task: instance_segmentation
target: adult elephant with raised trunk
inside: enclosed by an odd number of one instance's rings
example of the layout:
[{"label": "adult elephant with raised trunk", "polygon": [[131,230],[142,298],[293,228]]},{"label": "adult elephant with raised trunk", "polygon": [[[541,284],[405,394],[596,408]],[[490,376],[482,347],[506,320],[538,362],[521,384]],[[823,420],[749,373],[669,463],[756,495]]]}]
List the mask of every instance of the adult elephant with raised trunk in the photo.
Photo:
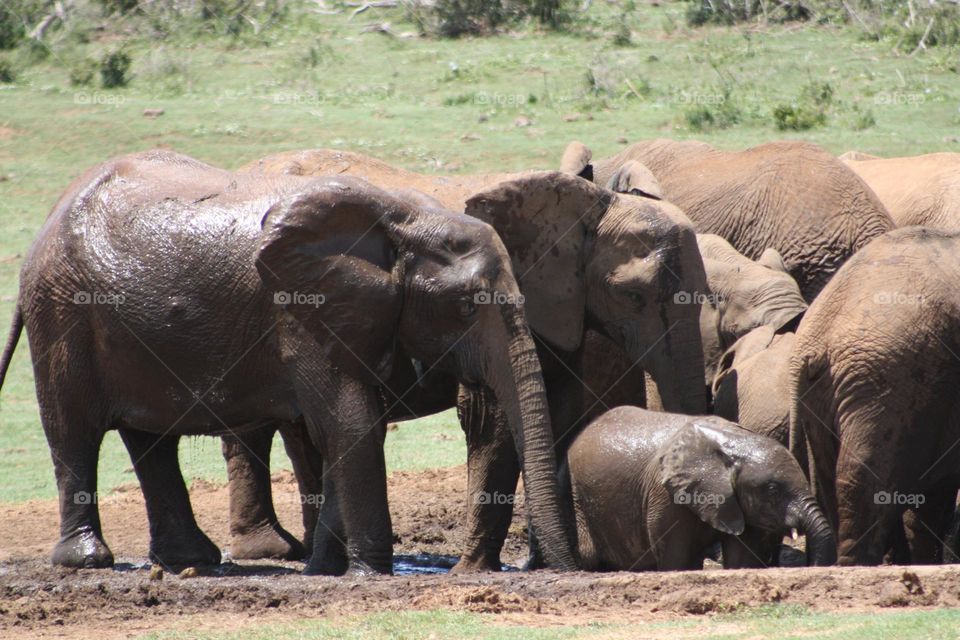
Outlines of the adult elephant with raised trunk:
[{"label": "adult elephant with raised trunk", "polygon": [[[678,291],[706,291],[705,275],[691,224],[675,206],[650,199],[615,193],[574,176],[553,172],[475,176],[428,176],[400,170],[360,154],[327,150],[315,150],[270,156],[247,167],[255,173],[318,174],[347,173],[390,188],[413,188],[449,207],[485,221],[496,229],[507,249],[523,295],[524,305],[544,372],[552,424],[559,451],[585,421],[591,404],[602,404],[603,390],[585,388],[581,364],[587,330],[602,334],[625,351],[633,369],[649,371],[660,390],[665,406],[678,413],[701,414],[706,408],[702,348],[699,331],[699,304],[676,304]],[[469,493],[466,549],[456,570],[500,570],[500,553],[512,512],[511,501],[491,498],[514,493],[518,467],[499,402],[483,390],[461,389],[459,401],[460,420],[467,435]],[[270,475],[257,461],[266,457],[261,450],[255,458],[239,443],[231,449],[231,490],[243,496],[261,495]],[[407,386],[386,384],[385,394],[400,397]],[[411,417],[403,405],[391,419]],[[249,518],[245,513],[235,513],[232,518]],[[446,407],[457,402],[452,393]]]},{"label": "adult elephant with raised trunk", "polygon": [[662,187],[662,197],[680,207],[692,221],[698,232],[720,235],[746,256],[756,261],[768,247],[778,251],[807,301],[811,302],[845,261],[867,243],[895,226],[884,206],[869,187],[839,159],[814,144],[794,141],[773,142],[741,151],[723,151],[701,142],[655,139],[635,143],[616,155],[595,162],[581,143],[571,143],[561,163],[565,171],[591,177],[598,184],[619,183],[619,172],[630,169],[631,161],[639,162],[651,171]]},{"label": "adult elephant with raised trunk", "polygon": [[[325,489],[341,527],[346,563],[338,571],[390,573],[392,569],[392,532],[387,503],[383,443],[386,413],[380,387],[390,377],[398,348],[473,388],[489,389],[502,408],[521,459],[533,527],[549,549],[548,559],[561,569],[575,566],[558,498],[553,441],[541,371],[522,307],[475,304],[480,294],[520,295],[508,254],[492,227],[473,218],[433,208],[414,198],[396,196],[353,177],[313,179],[231,173],[171,152],[148,152],[111,160],[80,177],[56,205],[24,262],[13,333],[0,365],[4,373],[21,327],[27,328],[43,426],[51,449],[60,496],[61,538],[53,553],[54,564],[79,567],[108,567],[114,559],[102,536],[95,496],[98,450],[105,431],[117,428],[130,454],[144,494],[150,523],[152,561],[173,565],[220,562],[220,551],[196,525],[177,462],[177,443],[181,435],[237,433],[302,420],[324,457]],[[307,573],[325,572],[332,567],[310,563]]]}]

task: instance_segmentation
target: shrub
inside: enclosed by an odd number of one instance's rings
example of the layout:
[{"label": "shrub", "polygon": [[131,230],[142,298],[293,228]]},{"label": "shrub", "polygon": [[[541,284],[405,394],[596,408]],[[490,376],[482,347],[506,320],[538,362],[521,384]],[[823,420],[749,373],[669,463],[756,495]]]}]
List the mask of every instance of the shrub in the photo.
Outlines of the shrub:
[{"label": "shrub", "polygon": [[814,109],[807,105],[790,104],[790,105],[781,104],[775,107],[773,113],[775,123],[778,130],[790,130],[801,131],[825,125],[826,121],[826,114],[822,111]]},{"label": "shrub", "polygon": [[0,50],[8,50],[16,47],[25,35],[25,29],[23,21],[21,17],[15,13],[8,3],[4,2],[0,4]]},{"label": "shrub", "polygon": [[126,86],[129,81],[127,74],[132,63],[131,57],[125,52],[121,50],[116,50],[105,54],[100,62],[100,71],[102,86],[105,88],[113,88]]},{"label": "shrub", "polygon": [[123,14],[127,14],[133,12],[138,6],[140,0],[97,0],[98,5],[99,4],[106,15]]},{"label": "shrub", "polygon": [[88,86],[92,84],[98,70],[98,63],[92,59],[84,57],[74,61],[69,70],[69,81],[72,86]]},{"label": "shrub", "polygon": [[742,119],[741,110],[733,103],[729,89],[725,89],[722,94],[722,99],[710,104],[697,104],[687,109],[684,113],[684,120],[691,129],[698,132],[704,132],[716,129],[726,129],[740,123]]},{"label": "shrub", "polygon": [[0,57],[0,83],[15,83],[17,74],[13,64],[8,58]]},{"label": "shrub", "polygon": [[476,35],[493,32],[500,26],[530,18],[549,28],[560,29],[570,21],[570,13],[565,5],[571,0],[437,0],[431,5],[416,3],[407,3],[407,17],[417,26],[421,33],[453,38],[465,35]]}]

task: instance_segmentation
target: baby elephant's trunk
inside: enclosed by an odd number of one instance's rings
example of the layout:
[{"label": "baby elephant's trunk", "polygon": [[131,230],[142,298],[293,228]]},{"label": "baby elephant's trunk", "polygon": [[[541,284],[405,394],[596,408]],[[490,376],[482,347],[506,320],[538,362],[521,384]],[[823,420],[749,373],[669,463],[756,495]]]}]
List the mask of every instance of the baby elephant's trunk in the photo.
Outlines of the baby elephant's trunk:
[{"label": "baby elephant's trunk", "polygon": [[811,495],[794,502],[790,509],[792,517],[798,530],[806,535],[808,565],[819,566],[827,566],[835,564],[837,559],[836,541],[832,530],[822,511]]}]

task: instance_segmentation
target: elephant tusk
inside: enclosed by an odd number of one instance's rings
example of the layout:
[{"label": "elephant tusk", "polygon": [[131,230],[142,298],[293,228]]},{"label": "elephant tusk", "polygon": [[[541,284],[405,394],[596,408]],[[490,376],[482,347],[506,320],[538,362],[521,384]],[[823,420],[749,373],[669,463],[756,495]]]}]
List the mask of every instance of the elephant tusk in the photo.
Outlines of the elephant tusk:
[{"label": "elephant tusk", "polygon": [[421,388],[426,388],[426,383],[424,379],[425,371],[423,364],[419,359],[413,359],[412,357],[411,362],[412,362],[417,379],[417,385]]},{"label": "elephant tusk", "polygon": [[795,542],[799,539],[799,535],[797,529],[792,527],[791,532],[791,537],[794,542]]}]

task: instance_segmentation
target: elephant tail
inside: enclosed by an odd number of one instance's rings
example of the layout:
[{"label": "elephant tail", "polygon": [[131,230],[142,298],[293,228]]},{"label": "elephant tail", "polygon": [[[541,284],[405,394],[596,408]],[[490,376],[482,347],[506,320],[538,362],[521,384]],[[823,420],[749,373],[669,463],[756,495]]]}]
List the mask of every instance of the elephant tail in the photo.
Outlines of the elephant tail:
[{"label": "elephant tail", "polygon": [[15,309],[14,315],[6,344],[0,360],[0,389],[2,387],[12,359],[13,354],[17,344],[24,325],[21,309],[18,303]]}]

